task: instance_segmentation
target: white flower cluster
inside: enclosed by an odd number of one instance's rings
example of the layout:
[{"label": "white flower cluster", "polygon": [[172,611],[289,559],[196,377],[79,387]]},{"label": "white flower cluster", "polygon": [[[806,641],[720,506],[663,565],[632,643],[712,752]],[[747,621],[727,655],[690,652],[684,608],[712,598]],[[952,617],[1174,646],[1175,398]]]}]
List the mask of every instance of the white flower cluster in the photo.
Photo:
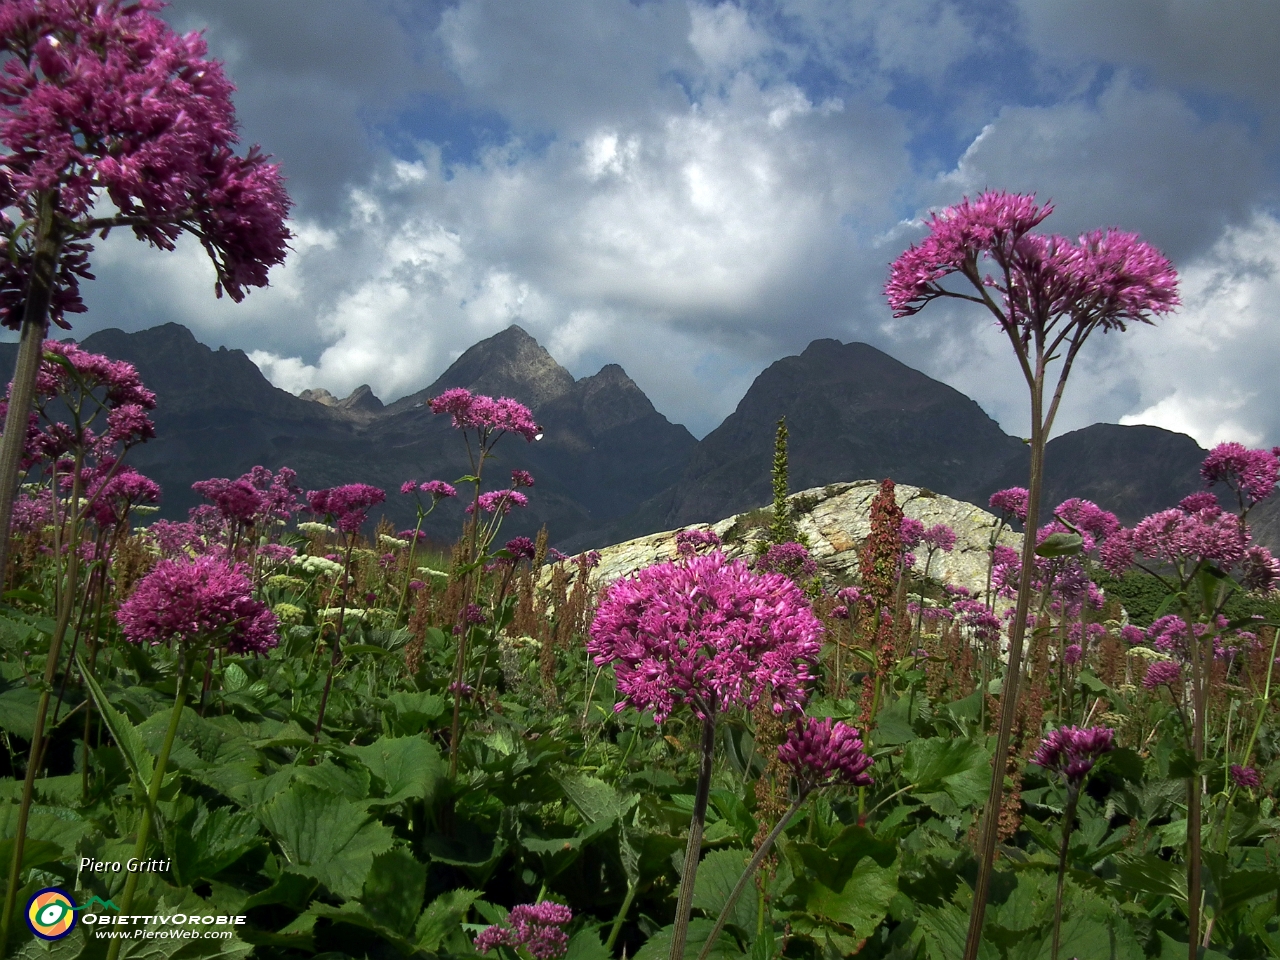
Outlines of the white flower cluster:
[{"label": "white flower cluster", "polygon": [[397,549],[404,548],[409,546],[409,541],[393,537],[389,535],[384,534],[379,537],[379,543],[389,549]]},{"label": "white flower cluster", "polygon": [[312,556],[298,556],[293,559],[293,563],[305,573],[311,575],[324,575],[336,577],[343,572],[343,564],[322,557]]},{"label": "white flower cluster", "polygon": [[336,533],[336,528],[327,524],[311,521],[305,521],[297,524],[297,530],[307,536],[326,535],[330,535]]}]

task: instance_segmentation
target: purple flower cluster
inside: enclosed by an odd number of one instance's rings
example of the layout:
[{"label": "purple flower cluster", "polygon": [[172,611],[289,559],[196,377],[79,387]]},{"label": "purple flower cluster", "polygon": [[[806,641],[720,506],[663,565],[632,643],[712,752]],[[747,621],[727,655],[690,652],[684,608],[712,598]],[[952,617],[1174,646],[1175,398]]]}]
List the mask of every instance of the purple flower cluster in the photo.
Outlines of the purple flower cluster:
[{"label": "purple flower cluster", "polygon": [[1229,767],[1230,780],[1238,787],[1254,790],[1260,789],[1262,785],[1261,777],[1258,771],[1251,767],[1234,764]]},{"label": "purple flower cluster", "polygon": [[463,388],[453,388],[429,401],[430,408],[435,414],[446,413],[451,415],[455,427],[459,429],[476,429],[484,438],[496,433],[510,432],[519,434],[531,442],[541,436],[541,431],[528,408],[514,399],[503,397],[498,399],[481,395],[475,395]]},{"label": "purple flower cluster", "polygon": [[385,501],[385,491],[371,485],[356,483],[315,491],[307,492],[307,502],[313,513],[333,517],[336,527],[346,533],[355,533],[365,521],[370,508]]},{"label": "purple flower cluster", "polygon": [[678,531],[675,541],[677,551],[680,556],[690,556],[706,548],[717,548],[721,546],[722,542],[719,536],[711,529],[691,529]]},{"label": "purple flower cluster", "polygon": [[[266,286],[269,267],[283,261],[291,234],[283,224],[290,205],[279,169],[253,148],[242,158],[231,151],[237,140],[231,85],[218,62],[208,60],[206,43],[198,32],[178,37],[156,13],[163,5],[155,0],[58,0],[51,2],[22,1],[0,4],[0,47],[6,54],[0,80],[1,207],[16,207],[21,222],[37,221],[36,198],[53,196],[65,243],[54,281],[50,318],[64,327],[63,313],[84,312],[77,281],[89,277],[87,239],[110,225],[128,226],[138,238],[170,251],[184,229],[198,234],[217,271],[217,290],[241,301],[245,285]],[[0,323],[15,328],[20,324],[33,255],[29,244],[14,242],[14,226],[6,215],[0,227],[10,248],[0,260]],[[102,222],[94,219],[100,199],[115,210]]]},{"label": "purple flower cluster", "polygon": [[1100,757],[1115,748],[1113,730],[1103,727],[1081,728],[1072,726],[1059,728],[1053,731],[1044,739],[1031,758],[1031,762],[1064,776],[1069,784],[1080,785]]},{"label": "purple flower cluster", "polygon": [[591,625],[588,651],[597,665],[613,664],[622,701],[618,706],[652,711],[660,723],[680,704],[688,703],[700,718],[737,703],[750,708],[768,694],[776,714],[802,709],[820,648],[822,626],[797,585],[782,574],[753,572],[742,560],[730,561],[718,552],[645,568],[612,584]]},{"label": "purple flower cluster", "polygon": [[453,486],[441,480],[434,480],[419,482],[411,480],[402,484],[400,490],[402,494],[408,495],[420,492],[431,496],[433,500],[455,497],[458,493]]},{"label": "purple flower cluster", "polygon": [[276,617],[265,604],[251,598],[252,587],[244,567],[206,556],[187,561],[162,559],[139,583],[117,613],[125,638],[134,643],[178,643],[184,645],[203,643],[222,647],[232,653],[264,652],[278,643]]},{"label": "purple flower cluster", "polygon": [[935,551],[939,550],[945,553],[951,552],[957,540],[955,532],[951,527],[945,524],[938,524],[928,528],[923,532],[922,541],[927,548]]},{"label": "purple flower cluster", "polygon": [[[503,515],[508,514],[513,506],[527,507],[529,501],[526,495],[515,490],[503,490],[491,491],[480,494],[477,501],[482,511],[490,514],[499,513]],[[473,514],[476,503],[474,503],[465,508],[468,515]]]},{"label": "purple flower cluster", "polygon": [[514,469],[511,473],[512,488],[529,487],[534,487],[534,479],[531,474],[527,471],[519,469]]},{"label": "purple flower cluster", "polygon": [[1154,662],[1149,665],[1142,682],[1143,687],[1149,690],[1154,690],[1161,686],[1167,686],[1173,691],[1180,694],[1183,686],[1182,667],[1177,662],[1164,660]]},{"label": "purple flower cluster", "polygon": [[922,521],[915,518],[903,516],[900,526],[900,538],[903,549],[910,550],[919,545],[925,536],[925,527]]},{"label": "purple flower cluster", "polygon": [[1011,335],[1028,335],[1031,329],[1069,312],[1074,323],[1107,329],[1123,329],[1128,322],[1150,322],[1149,315],[1167,313],[1179,304],[1176,273],[1167,258],[1134,234],[1111,229],[1083,234],[1076,240],[1030,232],[1052,212],[1052,204],[1038,206],[1034,197],[988,190],[972,201],[967,198],[929,219],[929,234],[919,246],[913,245],[894,262],[885,291],[895,317],[912,316],[933,300],[950,294],[938,282],[949,275],[961,273],[973,280],[983,261],[992,263],[1011,280],[1007,290],[1003,277],[986,276],[982,283],[1001,295]]},{"label": "purple flower cluster", "polygon": [[1246,506],[1262,501],[1272,494],[1280,477],[1280,463],[1275,450],[1249,449],[1236,441],[1217,444],[1209,453],[1203,462],[1200,473],[1206,484],[1212,486],[1217,483],[1223,483],[1236,492]]},{"label": "purple flower cluster", "polygon": [[288,522],[299,509],[298,495],[301,491],[294,483],[296,472],[287,467],[282,467],[275,473],[259,464],[237,479],[213,478],[192,484],[192,489],[210,502],[220,515],[223,521],[230,525],[261,526],[276,522]]},{"label": "purple flower cluster", "polygon": [[122,467],[108,479],[99,478],[88,486],[86,497],[91,517],[101,530],[125,523],[134,505],[159,503],[161,492],[158,484],[130,467]]},{"label": "purple flower cluster", "polygon": [[491,925],[475,937],[474,946],[479,953],[485,953],[499,946],[524,947],[535,960],[554,960],[565,955],[568,947],[568,937],[562,927],[571,921],[573,915],[570,907],[549,901],[542,901],[536,904],[524,904],[513,907],[508,916],[507,925]]},{"label": "purple flower cluster", "polygon": [[817,566],[805,545],[795,542],[788,542],[769,546],[756,562],[756,569],[765,573],[777,573],[799,580],[808,580],[817,574]]},{"label": "purple flower cluster", "polygon": [[994,510],[999,510],[1005,516],[1006,521],[1010,518],[1015,518],[1022,522],[1026,520],[1028,509],[1029,493],[1026,488],[1014,487],[998,491],[989,498],[989,506]]},{"label": "purple flower cluster", "polygon": [[807,792],[818,787],[837,783],[861,787],[873,785],[874,780],[866,771],[873,765],[873,759],[866,753],[858,729],[839,721],[806,717],[797,722],[778,749],[779,759],[789,767],[801,786],[801,792]]},{"label": "purple flower cluster", "polygon": [[511,554],[513,561],[532,560],[536,555],[536,544],[530,537],[520,536],[507,541],[504,548]]}]

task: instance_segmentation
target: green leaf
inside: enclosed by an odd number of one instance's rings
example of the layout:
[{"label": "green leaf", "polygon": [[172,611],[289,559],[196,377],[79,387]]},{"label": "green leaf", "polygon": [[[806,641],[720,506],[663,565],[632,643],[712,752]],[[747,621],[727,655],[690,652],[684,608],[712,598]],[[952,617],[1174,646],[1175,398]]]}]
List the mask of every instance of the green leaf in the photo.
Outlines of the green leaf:
[{"label": "green leaf", "polygon": [[[968,925],[968,912],[949,904],[939,907],[923,905],[919,908],[919,922],[924,934],[928,960],[956,960],[963,955]],[[1000,960],[1000,951],[992,941],[984,936],[979,946],[978,960]]]},{"label": "green leaf", "polygon": [[572,937],[563,960],[610,960],[610,954],[604,947],[597,929],[582,929]]},{"label": "green leaf", "polygon": [[426,692],[399,692],[382,701],[392,707],[391,731],[398,736],[416,736],[429,729],[432,722],[442,716],[445,711],[445,700],[438,695]]},{"label": "green leaf", "polygon": [[360,894],[375,856],[391,847],[393,834],[390,829],[370,819],[363,806],[305,784],[294,783],[258,812],[258,817],[279,843],[292,868],[320,880],[331,892],[351,900]]},{"label": "green leaf", "polygon": [[991,773],[991,758],[985,748],[974,740],[930,738],[914,741],[907,745],[904,753],[902,771],[907,780],[917,786],[916,797],[926,802],[926,794],[943,791],[961,808],[976,806],[983,802],[988,792]]},{"label": "green leaf", "polygon": [[[635,956],[635,960],[667,960],[671,951],[672,926],[666,926],[654,933],[644,944]],[[693,918],[689,923],[683,956],[688,960],[698,957],[714,925],[714,921],[701,918]],[[731,938],[722,933],[710,953],[709,957],[718,960],[740,960],[741,956]]]},{"label": "green leaf", "polygon": [[1241,870],[1230,874],[1220,884],[1217,915],[1224,915],[1258,897],[1270,894],[1280,888],[1280,872],[1272,870]]},{"label": "green leaf", "polygon": [[171,855],[173,877],[179,886],[190,886],[201,880],[211,880],[245,854],[262,842],[257,821],[251,816],[223,806],[210,810],[199,802],[189,815],[173,823],[166,848]]},{"label": "green leaf", "polygon": [[556,777],[566,796],[586,822],[591,824],[612,822],[620,818],[639,798],[635,795],[623,796],[612,786],[594,777],[578,774],[565,774]]},{"label": "green leaf", "polygon": [[355,747],[351,750],[381,784],[383,796],[371,802],[372,806],[389,806],[410,799],[424,799],[430,801],[446,774],[439,750],[433,743],[416,736],[394,738],[383,737],[368,746]]},{"label": "green leaf", "polygon": [[898,891],[897,881],[899,865],[896,860],[890,867],[881,867],[869,856],[858,862],[848,880],[840,890],[832,890],[817,880],[809,884],[804,900],[805,908],[809,912],[853,929],[853,939],[860,939],[870,936],[886,915],[889,903]]},{"label": "green leaf", "polygon": [[[1188,943],[1177,941],[1161,931],[1158,935],[1161,949],[1156,960],[1186,960],[1190,952]],[[1229,960],[1228,955],[1212,949],[1200,948],[1197,954],[1198,960]]]},{"label": "green leaf", "polygon": [[1035,551],[1037,556],[1045,558],[1054,558],[1075,555],[1081,552],[1083,541],[1082,537],[1077,533],[1057,532],[1051,534],[1038,544]]},{"label": "green leaf", "polygon": [[314,878],[286,871],[268,888],[252,895],[247,899],[242,909],[246,911],[259,906],[280,904],[300,913],[305,910],[318,886],[318,881]]},{"label": "green leaf", "polygon": [[369,794],[371,774],[362,766],[351,769],[341,766],[328,759],[315,766],[300,766],[292,768],[297,781],[309,784],[322,790],[355,801],[365,800]]},{"label": "green leaf", "polygon": [[420,947],[429,951],[437,952],[445,941],[460,930],[460,925],[474,902],[482,896],[481,891],[470,889],[455,889],[442,894],[432,901],[421,914],[414,929],[414,938]]},{"label": "green leaf", "polygon": [[364,885],[361,901],[367,913],[381,924],[401,935],[408,936],[423,909],[427,871],[426,865],[416,860],[405,847],[396,847],[374,858],[372,867]]},{"label": "green leaf", "polygon": [[[695,879],[693,898],[693,907],[701,910],[713,920],[719,917],[732,891],[751,856],[751,852],[738,849],[711,851],[700,861]],[[727,921],[744,931],[753,932],[756,926],[758,902],[755,896],[750,895],[756,889],[749,885],[738,899]]]},{"label": "green leaf", "polygon": [[135,783],[135,787],[145,793],[150,785],[155,761],[145,746],[141,735],[135,727],[113,707],[95,678],[85,665],[81,657],[77,656],[76,660],[82,677],[104,722],[123,755]]},{"label": "green leaf", "polygon": [[6,690],[0,694],[0,728],[28,741],[33,738],[35,718],[42,695],[40,691],[32,687],[20,686]]},{"label": "green leaf", "polygon": [[1185,868],[1154,855],[1132,858],[1118,858],[1115,862],[1117,872],[1115,882],[1117,890],[1126,893],[1136,892],[1150,894],[1161,897],[1169,897],[1182,904],[1187,900]]}]

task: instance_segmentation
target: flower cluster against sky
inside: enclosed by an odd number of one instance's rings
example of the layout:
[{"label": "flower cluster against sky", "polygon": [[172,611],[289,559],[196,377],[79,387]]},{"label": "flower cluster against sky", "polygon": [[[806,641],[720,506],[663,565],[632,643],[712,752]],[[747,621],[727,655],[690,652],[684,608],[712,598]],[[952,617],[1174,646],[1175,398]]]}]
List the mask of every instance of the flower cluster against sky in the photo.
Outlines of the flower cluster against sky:
[{"label": "flower cluster against sky", "polygon": [[123,236],[101,243],[74,336],[110,325],[136,329],[175,319],[206,341],[246,349],[276,384],[294,391],[321,385],[340,395],[367,381],[384,401],[424,387],[471,343],[518,322],[578,376],[619,361],[666,415],[701,435],[722,420],[764,366],[820,337],[867,341],[976,398],[1008,431],[1025,435],[1024,386],[990,317],[967,303],[938,304],[930,315],[893,321],[881,293],[890,261],[921,236],[926,213],[992,186],[1054,200],[1053,230],[1068,234],[1111,226],[1139,233],[1172,259],[1182,278],[1183,309],[1157,326],[1091,342],[1076,369],[1057,432],[1100,420],[1151,423],[1190,433],[1206,445],[1229,438],[1255,445],[1280,443],[1280,407],[1267,389],[1280,349],[1280,212],[1276,208],[1280,5],[1254,0],[1224,6],[1168,0],[783,0],[711,3],[700,0],[480,0],[411,4],[382,0],[179,0],[164,14],[179,30],[205,28],[211,54],[227,62],[245,143],[259,142],[282,163],[295,209],[293,255],[241,306],[208,297],[213,276],[194,241],[167,258]]}]

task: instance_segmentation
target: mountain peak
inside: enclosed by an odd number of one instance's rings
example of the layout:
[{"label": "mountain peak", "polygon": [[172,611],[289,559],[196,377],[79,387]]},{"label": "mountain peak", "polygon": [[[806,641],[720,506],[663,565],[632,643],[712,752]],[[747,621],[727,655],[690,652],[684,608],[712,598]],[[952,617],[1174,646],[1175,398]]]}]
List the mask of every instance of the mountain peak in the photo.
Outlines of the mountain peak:
[{"label": "mountain peak", "polygon": [[448,389],[461,387],[480,394],[512,397],[535,410],[570,391],[576,382],[570,372],[559,365],[537,341],[519,326],[513,325],[477,343],[462,353],[436,381],[425,389],[393,403],[386,409],[393,413],[412,408]]}]

